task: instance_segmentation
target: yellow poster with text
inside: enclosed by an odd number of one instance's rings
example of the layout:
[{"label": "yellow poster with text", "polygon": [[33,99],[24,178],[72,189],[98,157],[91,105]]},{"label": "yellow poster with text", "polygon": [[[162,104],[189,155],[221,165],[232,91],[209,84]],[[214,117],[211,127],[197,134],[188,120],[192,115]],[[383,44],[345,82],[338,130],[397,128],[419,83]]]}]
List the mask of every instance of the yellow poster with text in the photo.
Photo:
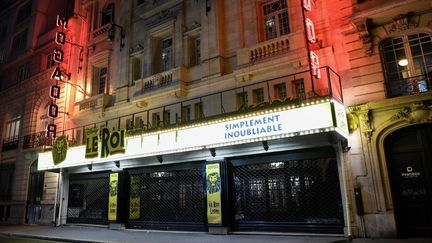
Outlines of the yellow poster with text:
[{"label": "yellow poster with text", "polygon": [[110,175],[109,191],[108,214],[108,220],[111,221],[116,221],[117,211],[117,207],[118,187],[118,173],[113,173],[111,174]]},{"label": "yellow poster with text", "polygon": [[129,219],[139,219],[140,217],[140,194],[139,187],[140,177],[138,176],[131,176],[130,181],[130,200]]},{"label": "yellow poster with text", "polygon": [[220,166],[218,162],[214,164],[206,164],[206,181],[207,203],[207,218],[209,224],[222,224],[221,196],[221,185]]}]

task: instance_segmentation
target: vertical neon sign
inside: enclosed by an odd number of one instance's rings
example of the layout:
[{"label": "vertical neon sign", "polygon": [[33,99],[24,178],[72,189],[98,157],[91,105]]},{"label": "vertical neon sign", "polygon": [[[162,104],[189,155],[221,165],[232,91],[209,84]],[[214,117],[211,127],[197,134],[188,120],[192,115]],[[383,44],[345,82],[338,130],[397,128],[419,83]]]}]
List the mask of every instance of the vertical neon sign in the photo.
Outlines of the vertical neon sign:
[{"label": "vertical neon sign", "polygon": [[[321,77],[320,67],[319,60],[319,56],[314,52],[310,50],[309,44],[315,44],[317,41],[315,34],[315,30],[313,22],[310,18],[305,18],[305,12],[311,12],[312,10],[311,1],[309,0],[302,0],[304,26],[306,38],[308,42],[307,46],[308,52],[308,56],[310,64],[310,71],[312,76],[317,78],[320,79]],[[313,80],[312,82],[312,90],[313,88]]]},{"label": "vertical neon sign", "polygon": [[[60,66],[63,62],[64,58],[64,53],[61,48],[66,42],[66,35],[63,31],[68,28],[68,20],[63,16],[59,14],[56,20],[56,26],[61,26],[61,30],[56,33],[55,38],[55,42],[58,46],[53,52],[53,60],[57,65],[51,76],[51,79],[55,80],[55,85],[52,85],[50,89],[50,96],[52,100],[51,104],[49,105],[48,112],[48,116],[54,119],[58,116],[59,111],[55,101],[60,98],[60,87],[58,84],[59,81],[62,81],[63,78]],[[57,129],[56,124],[50,123],[47,127],[47,137],[55,137]]]}]

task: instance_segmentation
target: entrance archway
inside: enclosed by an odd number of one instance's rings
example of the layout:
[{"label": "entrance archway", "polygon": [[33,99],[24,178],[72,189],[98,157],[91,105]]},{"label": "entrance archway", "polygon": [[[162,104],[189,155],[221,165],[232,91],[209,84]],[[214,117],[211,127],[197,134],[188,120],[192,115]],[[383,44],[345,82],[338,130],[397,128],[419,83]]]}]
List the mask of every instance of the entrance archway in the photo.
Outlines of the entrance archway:
[{"label": "entrance archway", "polygon": [[426,236],[432,236],[432,124],[422,124],[401,129],[388,136],[385,140],[385,148],[387,163],[393,198],[395,215],[398,233],[399,237]]}]

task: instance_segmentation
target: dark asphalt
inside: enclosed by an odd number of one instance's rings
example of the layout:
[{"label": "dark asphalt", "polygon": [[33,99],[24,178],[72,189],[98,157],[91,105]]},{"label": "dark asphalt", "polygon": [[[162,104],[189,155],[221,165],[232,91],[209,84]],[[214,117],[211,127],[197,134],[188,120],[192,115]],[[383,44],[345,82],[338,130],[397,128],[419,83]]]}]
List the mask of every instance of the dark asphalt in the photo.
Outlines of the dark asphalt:
[{"label": "dark asphalt", "polygon": [[[9,242],[13,243],[30,242],[39,242],[37,241],[29,241],[35,239],[62,242],[94,242],[143,243],[150,242],[155,243],[169,243],[176,242],[193,243],[197,242],[202,243],[218,243],[223,242],[246,243],[259,243],[263,242],[268,243],[277,242],[304,243],[339,243],[350,242],[346,237],[334,235],[326,236],[322,235],[306,236],[278,234],[244,234],[212,235],[207,233],[195,232],[150,231],[146,230],[111,230],[105,227],[101,227],[81,226],[71,225],[59,227],[31,225],[17,225],[15,226],[0,226],[0,243]],[[400,243],[404,242],[415,243],[432,243],[432,238],[398,239],[368,239],[356,238],[351,242],[358,243],[370,243],[374,242],[381,243]],[[18,240],[24,239],[23,242]]]}]

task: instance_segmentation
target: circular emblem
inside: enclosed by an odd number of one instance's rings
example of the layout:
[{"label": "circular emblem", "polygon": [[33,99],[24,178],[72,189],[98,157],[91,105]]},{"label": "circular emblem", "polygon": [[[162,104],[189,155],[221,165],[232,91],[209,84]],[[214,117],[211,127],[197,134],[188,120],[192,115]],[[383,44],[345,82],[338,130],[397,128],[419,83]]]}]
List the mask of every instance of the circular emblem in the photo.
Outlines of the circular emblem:
[{"label": "circular emblem", "polygon": [[414,169],[410,166],[409,165],[406,169],[407,172],[412,172],[413,170]]}]

